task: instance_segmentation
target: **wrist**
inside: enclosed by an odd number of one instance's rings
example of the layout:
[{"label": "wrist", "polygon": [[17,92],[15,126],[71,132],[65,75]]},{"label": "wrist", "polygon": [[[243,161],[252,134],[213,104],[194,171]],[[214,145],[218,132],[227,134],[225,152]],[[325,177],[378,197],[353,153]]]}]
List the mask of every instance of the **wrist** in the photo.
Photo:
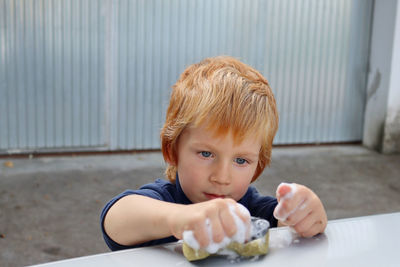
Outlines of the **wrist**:
[{"label": "wrist", "polygon": [[182,220],[182,211],[185,207],[185,205],[179,204],[173,204],[170,209],[166,210],[166,222],[169,230],[169,234],[174,236],[178,239],[182,239],[183,230],[181,230],[179,225]]}]

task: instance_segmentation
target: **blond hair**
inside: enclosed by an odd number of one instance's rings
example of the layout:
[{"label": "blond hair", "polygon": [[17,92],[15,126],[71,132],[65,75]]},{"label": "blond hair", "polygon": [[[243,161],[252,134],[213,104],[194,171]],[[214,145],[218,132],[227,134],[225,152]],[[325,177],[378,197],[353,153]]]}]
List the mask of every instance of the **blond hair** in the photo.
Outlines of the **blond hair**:
[{"label": "blond hair", "polygon": [[177,149],[177,142],[181,134],[186,127],[204,125],[207,130],[214,130],[217,136],[222,136],[232,131],[235,143],[240,143],[244,138],[256,135],[261,136],[262,144],[259,155],[258,165],[251,181],[255,181],[270,162],[272,143],[278,127],[278,115],[275,100],[268,82],[258,71],[234,58],[225,56],[205,59],[199,63],[191,65],[182,73],[176,84],[172,86],[172,91],[166,115],[166,120],[160,134],[163,156],[166,161],[172,163],[167,165],[166,176],[171,182],[175,182],[176,172],[176,165],[178,160]]}]

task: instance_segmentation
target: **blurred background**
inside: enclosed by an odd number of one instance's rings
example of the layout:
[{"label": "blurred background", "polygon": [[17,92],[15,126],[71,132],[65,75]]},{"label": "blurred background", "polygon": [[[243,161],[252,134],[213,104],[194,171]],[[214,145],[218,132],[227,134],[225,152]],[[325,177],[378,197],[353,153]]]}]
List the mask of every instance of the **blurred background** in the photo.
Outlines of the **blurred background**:
[{"label": "blurred background", "polygon": [[163,176],[164,165],[160,151],[159,131],[163,123],[171,87],[186,67],[206,57],[221,55],[233,56],[259,70],[268,80],[275,95],[280,116],[280,126],[275,140],[271,166],[256,183],[262,193],[274,195],[276,186],[283,180],[307,184],[323,198],[330,219],[367,215],[400,210],[400,51],[400,3],[396,0],[216,0],[122,0],[58,1],[44,0],[0,0],[0,266],[21,266],[109,251],[102,240],[99,223],[100,210],[106,201],[126,188],[134,188]]}]

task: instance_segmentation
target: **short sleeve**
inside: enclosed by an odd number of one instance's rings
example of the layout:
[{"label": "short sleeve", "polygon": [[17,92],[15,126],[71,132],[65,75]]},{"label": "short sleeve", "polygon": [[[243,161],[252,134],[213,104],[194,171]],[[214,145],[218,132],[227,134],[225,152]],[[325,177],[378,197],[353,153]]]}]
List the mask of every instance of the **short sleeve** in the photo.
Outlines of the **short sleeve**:
[{"label": "short sleeve", "polygon": [[149,197],[151,198],[169,202],[174,202],[174,191],[175,185],[161,179],[157,179],[154,183],[144,185],[140,189],[136,190],[127,190],[118,195],[113,198],[106,204],[101,213],[100,220],[103,237],[106,243],[112,251],[145,246],[154,245],[163,243],[176,241],[177,239],[173,237],[168,237],[163,239],[155,240],[138,245],[132,246],[126,246],[119,244],[110,238],[106,232],[104,226],[104,220],[106,215],[109,210],[117,201],[126,196],[135,194]]}]

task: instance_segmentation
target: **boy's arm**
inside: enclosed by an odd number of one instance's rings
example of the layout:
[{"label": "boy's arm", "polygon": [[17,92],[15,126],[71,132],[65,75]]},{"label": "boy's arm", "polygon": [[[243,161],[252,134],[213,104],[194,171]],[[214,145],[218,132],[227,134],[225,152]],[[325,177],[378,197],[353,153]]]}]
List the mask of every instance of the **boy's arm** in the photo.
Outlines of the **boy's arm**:
[{"label": "boy's arm", "polygon": [[114,241],[122,245],[129,246],[142,243],[151,240],[163,238],[171,235],[168,225],[167,226],[168,213],[180,208],[178,204],[172,205],[168,205],[169,203],[143,196],[134,194],[126,196],[115,202],[108,211],[104,220],[104,228],[109,237]]},{"label": "boy's arm", "polygon": [[[231,237],[236,231],[236,226],[233,218],[229,210],[229,204],[237,203],[231,199],[217,199],[195,204],[185,205],[166,202],[139,195],[130,195],[122,198],[115,203],[109,210],[104,219],[104,228],[109,237],[119,244],[128,246],[166,237],[173,235],[178,239],[182,239],[183,231],[188,230],[192,230],[201,247],[207,246],[209,242],[205,226],[205,222],[207,218],[210,220],[213,236],[213,242],[221,242],[225,235]],[[247,218],[242,218],[244,222]]]},{"label": "boy's arm", "polygon": [[320,233],[324,232],[327,224],[327,216],[322,203],[318,196],[311,190],[303,185],[293,184],[288,184],[282,183],[277,190],[277,194],[278,204],[274,211],[274,215],[278,220],[278,226],[290,226],[294,228],[297,233],[304,237],[310,237]]}]

